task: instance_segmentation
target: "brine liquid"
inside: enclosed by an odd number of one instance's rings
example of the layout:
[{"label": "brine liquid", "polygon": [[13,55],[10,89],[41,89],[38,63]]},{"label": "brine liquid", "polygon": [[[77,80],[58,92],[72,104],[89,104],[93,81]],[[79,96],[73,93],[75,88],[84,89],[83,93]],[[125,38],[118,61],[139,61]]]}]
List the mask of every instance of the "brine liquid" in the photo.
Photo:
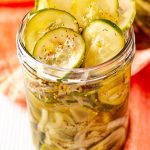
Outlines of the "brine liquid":
[{"label": "brine liquid", "polygon": [[122,69],[118,71],[114,74],[104,80],[97,81],[93,83],[82,85],[72,85],[60,83],[55,83],[43,80],[36,77],[30,74],[25,71],[25,80],[27,92],[28,103],[28,107],[29,111],[34,143],[37,150],[117,150],[121,149],[125,141],[127,135],[128,119],[128,100],[130,77],[130,67],[129,65]]}]

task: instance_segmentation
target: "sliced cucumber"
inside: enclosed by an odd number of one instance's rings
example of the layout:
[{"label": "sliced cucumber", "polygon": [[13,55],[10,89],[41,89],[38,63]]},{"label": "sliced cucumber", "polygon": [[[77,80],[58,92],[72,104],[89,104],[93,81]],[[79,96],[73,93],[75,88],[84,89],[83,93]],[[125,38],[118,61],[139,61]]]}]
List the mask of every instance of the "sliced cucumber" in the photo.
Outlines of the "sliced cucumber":
[{"label": "sliced cucumber", "polygon": [[123,149],[121,147],[125,141],[126,137],[126,131],[124,127],[120,127],[118,128],[111,133],[111,131],[109,135],[102,140],[100,141],[92,147],[88,149],[91,150],[119,150]]},{"label": "sliced cucumber", "polygon": [[92,110],[86,107],[83,107],[79,105],[75,105],[70,107],[70,111],[74,120],[76,120],[74,121],[78,123],[81,122],[87,122],[85,121],[90,122],[92,119],[93,118],[97,115],[97,112],[95,112]]},{"label": "sliced cucumber", "polygon": [[27,105],[29,105],[29,110],[31,114],[31,118],[32,118],[34,122],[38,123],[40,121],[41,115],[41,111],[37,108],[35,106],[34,107],[32,103],[31,105],[31,102]]},{"label": "sliced cucumber", "polygon": [[86,53],[85,55],[84,66],[87,67],[95,66],[105,62],[112,58],[120,52],[123,48],[125,44],[125,39],[123,34],[121,30],[113,23],[107,20],[103,20],[105,19],[101,20],[98,20],[94,21],[87,27],[85,29],[83,33],[83,37],[85,41],[86,45]]},{"label": "sliced cucumber", "polygon": [[[96,19],[104,18],[107,19],[114,21],[112,22],[117,22],[118,20],[118,6],[119,8],[118,0],[111,0],[111,3],[110,0],[82,0],[82,2],[79,0],[65,0],[64,4],[63,2],[62,4],[62,0],[47,0],[47,6],[44,7],[48,8],[46,7],[60,9],[60,10],[64,10],[70,13],[78,20],[80,27],[84,27],[83,28],[92,21]],[[40,9],[39,5],[43,6],[43,0],[40,0],[36,2],[39,4],[37,5],[39,10]]]},{"label": "sliced cucumber", "polygon": [[98,96],[101,103],[102,102],[103,104],[114,105],[119,105],[123,103],[126,99],[128,95],[128,88],[125,84],[121,84],[117,86],[116,86],[111,89],[107,90],[104,90],[106,89],[102,87],[98,92]]},{"label": "sliced cucumber", "polygon": [[111,0],[111,2],[110,4],[110,0],[82,0],[82,4],[80,0],[73,0],[72,5],[72,9],[70,13],[76,17],[79,23],[80,27],[85,27],[91,22],[94,20],[99,19],[108,19],[114,22],[117,22],[118,20],[118,6],[119,8],[118,0]]},{"label": "sliced cucumber", "polygon": [[135,0],[119,0],[119,20],[118,25],[121,29],[125,31],[125,30],[129,29],[134,20],[136,13]]},{"label": "sliced cucumber", "polygon": [[56,28],[62,27],[66,27],[71,29],[77,32],[78,32],[78,24],[76,23],[76,19],[68,13],[67,12],[54,9],[46,9],[39,11],[31,20],[27,23],[25,31],[25,45],[28,51],[32,54],[33,52],[34,47],[37,41],[47,32],[52,30]]},{"label": "sliced cucumber", "polygon": [[58,150],[60,149],[53,145],[42,144],[42,147],[41,145],[40,150]]},{"label": "sliced cucumber", "polygon": [[37,11],[43,9],[48,8],[48,4],[47,0],[35,0],[35,11]]},{"label": "sliced cucumber", "polygon": [[82,36],[70,29],[66,28],[59,28],[45,34],[37,43],[34,50],[33,55],[36,59],[47,64],[54,66],[65,68],[70,68],[79,67],[81,64],[84,56],[85,48],[85,44],[83,39]]},{"label": "sliced cucumber", "polygon": [[62,0],[47,0],[47,1],[49,8],[53,8],[68,11],[66,12],[71,12],[71,8],[72,2],[74,0],[65,0],[64,4],[63,2],[62,4]]},{"label": "sliced cucumber", "polygon": [[29,104],[30,102],[32,106],[36,109],[38,110],[36,111],[40,111],[42,108],[49,109],[51,106],[51,108],[55,107],[55,105],[47,103],[45,103],[38,98],[36,94],[31,92],[32,91],[27,91],[29,102]]}]

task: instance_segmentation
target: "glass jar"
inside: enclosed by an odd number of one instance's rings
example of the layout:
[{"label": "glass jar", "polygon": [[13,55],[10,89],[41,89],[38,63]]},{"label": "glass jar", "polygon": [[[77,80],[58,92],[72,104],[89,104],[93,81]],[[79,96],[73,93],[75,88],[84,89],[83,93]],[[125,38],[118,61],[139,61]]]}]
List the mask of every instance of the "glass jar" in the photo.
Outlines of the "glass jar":
[{"label": "glass jar", "polygon": [[140,29],[150,37],[150,2],[149,0],[145,1],[147,0],[136,0],[136,5],[137,13],[135,21],[138,27],[140,27]]},{"label": "glass jar", "polygon": [[24,36],[23,32],[28,18],[26,15],[21,25],[17,37],[17,45],[18,55],[21,62],[24,76],[27,100],[27,104],[29,112],[33,138],[34,143],[37,150],[100,150],[121,149],[126,139],[128,126],[128,99],[130,86],[131,64],[135,51],[135,45],[134,32],[132,28],[126,33],[126,44],[120,53],[110,60],[102,64],[89,68],[78,68],[72,69],[60,68],[44,64],[34,59],[27,51],[24,44]]}]

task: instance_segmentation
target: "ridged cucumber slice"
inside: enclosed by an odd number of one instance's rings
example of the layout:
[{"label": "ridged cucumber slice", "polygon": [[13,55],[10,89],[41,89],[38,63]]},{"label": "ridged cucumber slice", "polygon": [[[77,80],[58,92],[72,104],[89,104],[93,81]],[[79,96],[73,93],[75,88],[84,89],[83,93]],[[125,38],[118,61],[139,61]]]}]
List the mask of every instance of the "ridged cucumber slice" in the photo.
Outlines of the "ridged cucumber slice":
[{"label": "ridged cucumber slice", "polygon": [[125,31],[125,30],[129,29],[134,20],[136,13],[135,0],[119,0],[119,20],[118,25],[121,29]]},{"label": "ridged cucumber slice", "polygon": [[[62,0],[47,0],[47,6],[44,7],[48,8],[46,7],[60,9],[60,10],[64,10],[72,14],[77,20],[81,28],[82,26],[83,28],[92,21],[96,19],[102,19],[100,18],[108,19],[114,22],[117,22],[118,20],[118,9],[119,7],[118,0],[111,0],[111,3],[110,0],[82,0],[82,2],[79,0],[65,0],[64,4],[63,2],[62,4]],[[38,0],[37,3],[38,9],[42,8],[38,6],[43,6],[43,0]]]},{"label": "ridged cucumber slice", "polygon": [[27,24],[25,30],[25,45],[28,51],[32,54],[33,52],[34,47],[37,41],[47,32],[60,27],[64,27],[69,28],[77,32],[78,32],[78,25],[76,19],[68,13],[64,11],[53,9],[46,9],[39,11],[36,15],[31,18],[31,19]]},{"label": "ridged cucumber slice", "polygon": [[124,36],[122,32],[119,28],[118,26],[111,22],[103,19],[104,20],[99,20],[93,21],[90,25],[86,27],[83,33],[83,37],[85,41],[86,47],[86,51],[84,63],[84,67],[90,67],[98,65],[105,62],[112,58],[120,52],[123,48],[125,44],[125,40]]},{"label": "ridged cucumber slice", "polygon": [[79,67],[81,64],[84,56],[85,50],[85,44],[83,39],[81,35],[77,33],[70,29],[66,28],[58,28],[47,33],[38,41],[34,49],[33,56],[38,60],[47,64],[54,66],[65,68],[72,68]]}]

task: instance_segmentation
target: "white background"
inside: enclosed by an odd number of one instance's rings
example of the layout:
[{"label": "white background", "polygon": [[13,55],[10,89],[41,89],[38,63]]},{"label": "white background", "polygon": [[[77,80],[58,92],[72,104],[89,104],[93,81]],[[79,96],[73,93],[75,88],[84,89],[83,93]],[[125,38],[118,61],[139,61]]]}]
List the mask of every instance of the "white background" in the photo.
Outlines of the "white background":
[{"label": "white background", "polygon": [[12,102],[2,95],[0,93],[0,150],[34,150],[30,133],[30,129],[28,119],[26,110],[16,105]]}]

